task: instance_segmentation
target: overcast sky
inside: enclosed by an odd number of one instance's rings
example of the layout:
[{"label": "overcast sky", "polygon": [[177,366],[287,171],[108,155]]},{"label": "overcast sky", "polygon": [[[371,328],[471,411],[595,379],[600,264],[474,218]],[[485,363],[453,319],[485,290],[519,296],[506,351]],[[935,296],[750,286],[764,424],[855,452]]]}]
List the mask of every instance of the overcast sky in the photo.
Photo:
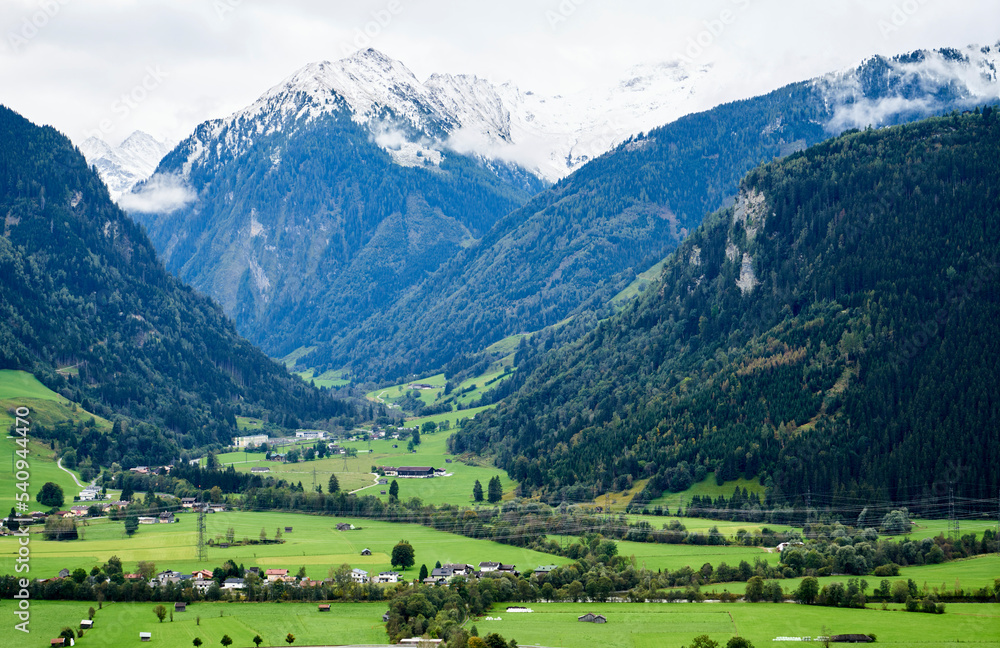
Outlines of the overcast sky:
[{"label": "overcast sky", "polygon": [[422,80],[434,72],[470,73],[544,94],[568,93],[621,78],[632,65],[689,57],[714,65],[720,82],[704,105],[766,92],[783,84],[851,66],[873,53],[893,54],[918,49],[1000,42],[1000,4],[993,0],[683,0],[494,0],[1,0],[0,5],[0,101],[37,123],[52,124],[78,142],[96,132],[114,145],[137,128],[173,142],[183,138],[202,120],[229,115],[308,62],[340,59],[362,46],[373,46],[407,65]]}]

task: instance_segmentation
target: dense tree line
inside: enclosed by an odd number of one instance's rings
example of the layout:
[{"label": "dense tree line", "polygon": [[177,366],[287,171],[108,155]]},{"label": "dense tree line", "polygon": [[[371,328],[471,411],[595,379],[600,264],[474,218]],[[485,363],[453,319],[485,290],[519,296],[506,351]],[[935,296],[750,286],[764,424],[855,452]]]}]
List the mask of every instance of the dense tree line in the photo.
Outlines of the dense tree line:
[{"label": "dense tree line", "polygon": [[167,273],[142,229],[114,205],[99,177],[69,140],[50,127],[40,128],[0,106],[0,212],[5,214],[0,246],[0,368],[28,370],[49,387],[94,413],[109,418],[122,417],[155,425],[158,432],[141,435],[144,441],[120,450],[114,460],[123,461],[131,452],[136,461],[168,461],[181,449],[228,443],[236,430],[236,414],[268,415],[292,428],[311,421],[352,420],[358,413],[353,405],[307,385],[242,339],[218,306]]},{"label": "dense tree line", "polygon": [[885,507],[897,501],[928,517],[944,517],[949,485],[953,486],[960,515],[995,509],[1000,444],[995,436],[980,433],[1000,425],[1000,406],[987,387],[999,378],[1000,336],[994,335],[1000,301],[996,279],[1000,271],[1000,220],[996,209],[1000,170],[988,162],[999,154],[1000,119],[991,108],[888,129],[851,133],[754,171],[745,179],[737,205],[714,215],[686,240],[645,295],[578,342],[550,353],[531,370],[518,394],[463,427],[452,440],[451,451],[496,452],[497,461],[523,488],[553,502],[583,500],[651,478],[641,502],[689,482],[681,469],[714,471],[720,481],[759,475],[768,487],[770,502],[805,510],[809,493],[829,509],[857,517],[860,502]]}]

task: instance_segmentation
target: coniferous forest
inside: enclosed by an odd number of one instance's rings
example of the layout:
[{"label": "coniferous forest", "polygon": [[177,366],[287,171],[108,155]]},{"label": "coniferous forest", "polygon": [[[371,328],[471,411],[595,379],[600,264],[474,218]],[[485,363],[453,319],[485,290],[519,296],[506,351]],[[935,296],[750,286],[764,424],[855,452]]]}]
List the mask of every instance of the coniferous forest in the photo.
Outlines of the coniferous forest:
[{"label": "coniferous forest", "polygon": [[456,434],[453,451],[492,452],[526,493],[541,494],[551,502],[584,500],[649,479],[636,505],[690,484],[693,472],[712,470],[720,481],[761,475],[774,501],[856,509],[860,502],[918,502],[922,514],[942,516],[950,488],[966,510],[994,510],[1000,460],[1000,404],[995,387],[1000,373],[997,323],[1000,312],[1000,215],[998,209],[1000,121],[995,110],[988,108],[893,128],[850,133],[754,170],[744,179],[736,205],[711,215],[672,255],[660,279],[642,297],[577,342],[533,361],[518,393]]},{"label": "coniferous forest", "polygon": [[[127,465],[168,462],[182,450],[229,443],[236,430],[236,414],[264,416],[287,427],[323,420],[351,421],[358,413],[355,406],[309,386],[240,337],[217,305],[167,273],[142,229],[111,202],[104,184],[68,139],[50,127],[39,128],[10,110],[0,106],[0,211],[5,215],[0,243],[0,318],[0,368],[31,371],[48,386],[97,415],[134,422],[111,439],[99,433],[103,462],[122,461]],[[73,372],[56,372],[62,367],[73,367]]]}]

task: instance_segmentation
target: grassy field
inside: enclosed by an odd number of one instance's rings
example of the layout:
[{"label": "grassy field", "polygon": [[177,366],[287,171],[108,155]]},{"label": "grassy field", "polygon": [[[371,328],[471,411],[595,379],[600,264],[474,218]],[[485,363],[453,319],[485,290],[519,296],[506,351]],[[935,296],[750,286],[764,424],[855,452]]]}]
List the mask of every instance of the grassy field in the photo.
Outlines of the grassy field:
[{"label": "grassy field", "polygon": [[[815,637],[823,634],[872,633],[877,635],[877,645],[901,647],[997,646],[1000,642],[1000,604],[972,604],[950,605],[945,615],[934,615],[894,611],[838,609],[784,604],[696,604],[683,603],[661,604],[539,604],[530,604],[533,613],[504,613],[501,606],[489,615],[502,620],[479,620],[475,621],[481,637],[490,632],[498,632],[508,639],[513,638],[521,645],[531,644],[569,648],[655,648],[686,645],[696,636],[706,634],[723,645],[736,634],[748,638],[755,647],[791,645],[772,640],[780,636]],[[579,623],[577,617],[588,612],[606,615],[607,624]]]},{"label": "grassy field", "polygon": [[[505,472],[491,465],[486,464],[479,466],[463,464],[456,459],[450,464],[444,460],[452,456],[447,454],[446,443],[448,432],[422,435],[422,442],[413,454],[407,453],[402,443],[394,442],[401,447],[393,450],[391,441],[373,441],[371,445],[374,454],[368,455],[370,464],[398,466],[431,466],[447,470],[450,476],[427,479],[397,479],[400,489],[399,496],[402,501],[417,496],[426,503],[443,504],[471,504],[474,482],[478,479],[485,489],[492,476],[499,476],[506,496],[510,498],[516,485]],[[364,457],[362,450],[367,449],[367,443],[358,442],[344,445],[359,447],[359,456]],[[381,488],[373,488],[364,492],[386,497],[380,494]]]},{"label": "grassy field", "polygon": [[722,535],[728,538],[734,538],[737,532],[742,529],[752,533],[758,533],[765,527],[775,532],[792,531],[801,531],[801,529],[785,525],[768,524],[764,523],[736,522],[701,518],[693,518],[669,516],[648,516],[628,514],[626,517],[630,523],[636,523],[640,521],[646,521],[655,529],[660,529],[673,520],[679,521],[690,532],[697,532],[707,535],[711,527],[716,527]]},{"label": "grassy field", "polygon": [[711,472],[708,477],[702,481],[694,484],[687,490],[677,493],[668,493],[651,502],[648,507],[651,511],[655,506],[662,506],[675,513],[680,506],[686,507],[694,496],[709,496],[714,499],[721,495],[729,499],[737,486],[741,489],[745,488],[750,492],[757,492],[762,498],[764,494],[764,488],[760,483],[759,478],[748,480],[742,478],[726,482],[722,485],[717,485],[713,475]]},{"label": "grassy field", "polygon": [[[153,645],[180,647],[191,646],[194,638],[199,636],[207,647],[219,645],[224,633],[232,637],[234,648],[253,646],[252,639],[257,633],[264,639],[262,646],[288,646],[284,639],[289,632],[295,636],[294,646],[357,644],[385,644],[388,640],[381,618],[387,607],[385,603],[332,604],[330,612],[319,613],[315,603],[236,604],[202,602],[190,604],[187,609],[160,623],[153,613],[156,602],[107,604],[94,615],[94,627],[75,643],[81,648],[118,648],[124,646],[140,645],[138,632],[151,632]],[[31,603],[30,639],[0,644],[12,646],[47,646],[64,626],[78,627],[80,619],[86,619],[88,607],[98,605],[92,602],[44,602]],[[1,601],[0,614],[13,619],[13,601]]]},{"label": "grassy field", "polygon": [[323,388],[336,388],[345,386],[351,383],[350,379],[345,378],[345,372],[342,370],[329,370],[316,377],[314,370],[310,369],[302,372],[295,372],[307,382],[313,383],[316,387]]},{"label": "grassy field", "polygon": [[[911,533],[907,537],[913,540],[936,537],[942,534],[949,536],[949,520],[945,519],[928,520],[924,519],[912,519],[914,526]],[[960,535],[973,533],[980,537],[985,530],[990,529],[997,530],[997,522],[995,518],[991,519],[960,520]]]},{"label": "grassy field", "polygon": [[643,292],[648,285],[660,277],[663,268],[669,256],[660,261],[649,269],[637,275],[635,279],[625,288],[619,293],[611,299],[611,304],[615,306],[622,306],[630,300]]},{"label": "grassy field", "polygon": [[408,419],[406,423],[407,427],[420,426],[427,422],[433,422],[439,425],[446,420],[453,429],[459,425],[459,421],[466,419],[471,419],[481,412],[494,408],[496,404],[486,406],[455,411],[423,417]]},{"label": "grassy field", "polygon": [[[87,420],[92,415],[78,408],[74,410],[71,402],[47,388],[26,372],[3,370],[0,374],[0,428],[3,432],[0,442],[0,513],[5,517],[14,503],[15,489],[15,460],[21,458],[14,454],[19,447],[7,431],[16,420],[9,410],[23,406],[31,410],[30,423],[48,425],[68,419],[76,421]],[[50,481],[62,486],[67,506],[72,505],[72,498],[81,491],[70,475],[57,467],[53,452],[48,445],[32,441],[29,445],[30,483],[31,510],[39,510],[43,508],[34,498],[45,483]],[[95,418],[101,428],[110,429],[110,424],[103,419]]]},{"label": "grassy field", "polygon": [[[358,457],[335,456],[307,462],[289,463],[267,462],[262,453],[232,452],[218,455],[219,461],[225,465],[232,464],[237,471],[247,472],[254,466],[265,466],[270,468],[269,476],[287,479],[294,483],[302,482],[304,488],[312,488],[315,473],[315,483],[326,488],[331,474],[336,474],[341,490],[367,489],[363,493],[387,498],[388,494],[382,495],[380,490],[388,490],[388,484],[377,489],[371,466],[430,466],[446,469],[451,475],[426,479],[399,479],[400,499],[418,497],[428,504],[471,504],[474,482],[478,479],[485,489],[492,476],[499,476],[506,496],[511,497],[516,485],[505,472],[491,465],[467,465],[454,458],[452,464],[445,461],[453,456],[446,451],[447,431],[421,435],[422,442],[413,454],[406,451],[406,442],[391,440],[360,441],[341,443],[345,447],[358,449]],[[311,446],[316,442],[303,442],[300,446]]]},{"label": "grassy field", "polygon": [[368,399],[392,404],[404,399],[408,391],[407,386],[411,384],[423,384],[433,386],[433,389],[425,389],[417,390],[421,401],[426,405],[430,405],[436,401],[440,392],[442,395],[446,382],[446,375],[442,373],[375,390],[365,395]]},{"label": "grassy field", "polygon": [[[524,569],[546,564],[566,564],[568,559],[483,540],[472,539],[417,525],[288,513],[227,512],[206,516],[207,538],[223,537],[229,527],[233,527],[236,539],[248,538],[257,539],[262,528],[271,539],[278,527],[293,526],[293,532],[283,533],[285,543],[231,548],[208,547],[208,563],[198,563],[196,559],[197,530],[195,514],[180,514],[176,524],[142,526],[132,539],[123,536],[123,524],[101,519],[84,528],[85,540],[69,542],[49,542],[34,534],[31,541],[31,575],[38,578],[52,577],[61,569],[90,568],[104,563],[112,554],[121,558],[127,571],[133,569],[139,560],[153,560],[159,568],[189,572],[207,565],[211,568],[231,559],[247,567],[286,568],[294,572],[304,565],[310,578],[326,578],[329,568],[348,563],[355,567],[375,572],[389,570],[391,549],[404,538],[414,546],[417,564],[405,574],[410,578],[415,578],[420,564],[434,565],[436,561],[474,564],[486,560],[515,564]],[[0,538],[0,574],[13,573],[16,538]],[[336,523],[349,522],[359,528],[352,531],[336,531]],[[359,555],[364,548],[371,549],[372,556]]]}]

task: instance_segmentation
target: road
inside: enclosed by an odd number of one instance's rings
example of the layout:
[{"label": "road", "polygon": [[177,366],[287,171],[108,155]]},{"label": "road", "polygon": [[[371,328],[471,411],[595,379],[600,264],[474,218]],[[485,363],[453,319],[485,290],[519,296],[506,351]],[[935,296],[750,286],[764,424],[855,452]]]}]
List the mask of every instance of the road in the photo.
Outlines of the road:
[{"label": "road", "polygon": [[68,473],[73,479],[77,486],[83,489],[88,485],[83,484],[72,471],[62,466],[61,459],[60,457],[57,462],[58,468]]}]

